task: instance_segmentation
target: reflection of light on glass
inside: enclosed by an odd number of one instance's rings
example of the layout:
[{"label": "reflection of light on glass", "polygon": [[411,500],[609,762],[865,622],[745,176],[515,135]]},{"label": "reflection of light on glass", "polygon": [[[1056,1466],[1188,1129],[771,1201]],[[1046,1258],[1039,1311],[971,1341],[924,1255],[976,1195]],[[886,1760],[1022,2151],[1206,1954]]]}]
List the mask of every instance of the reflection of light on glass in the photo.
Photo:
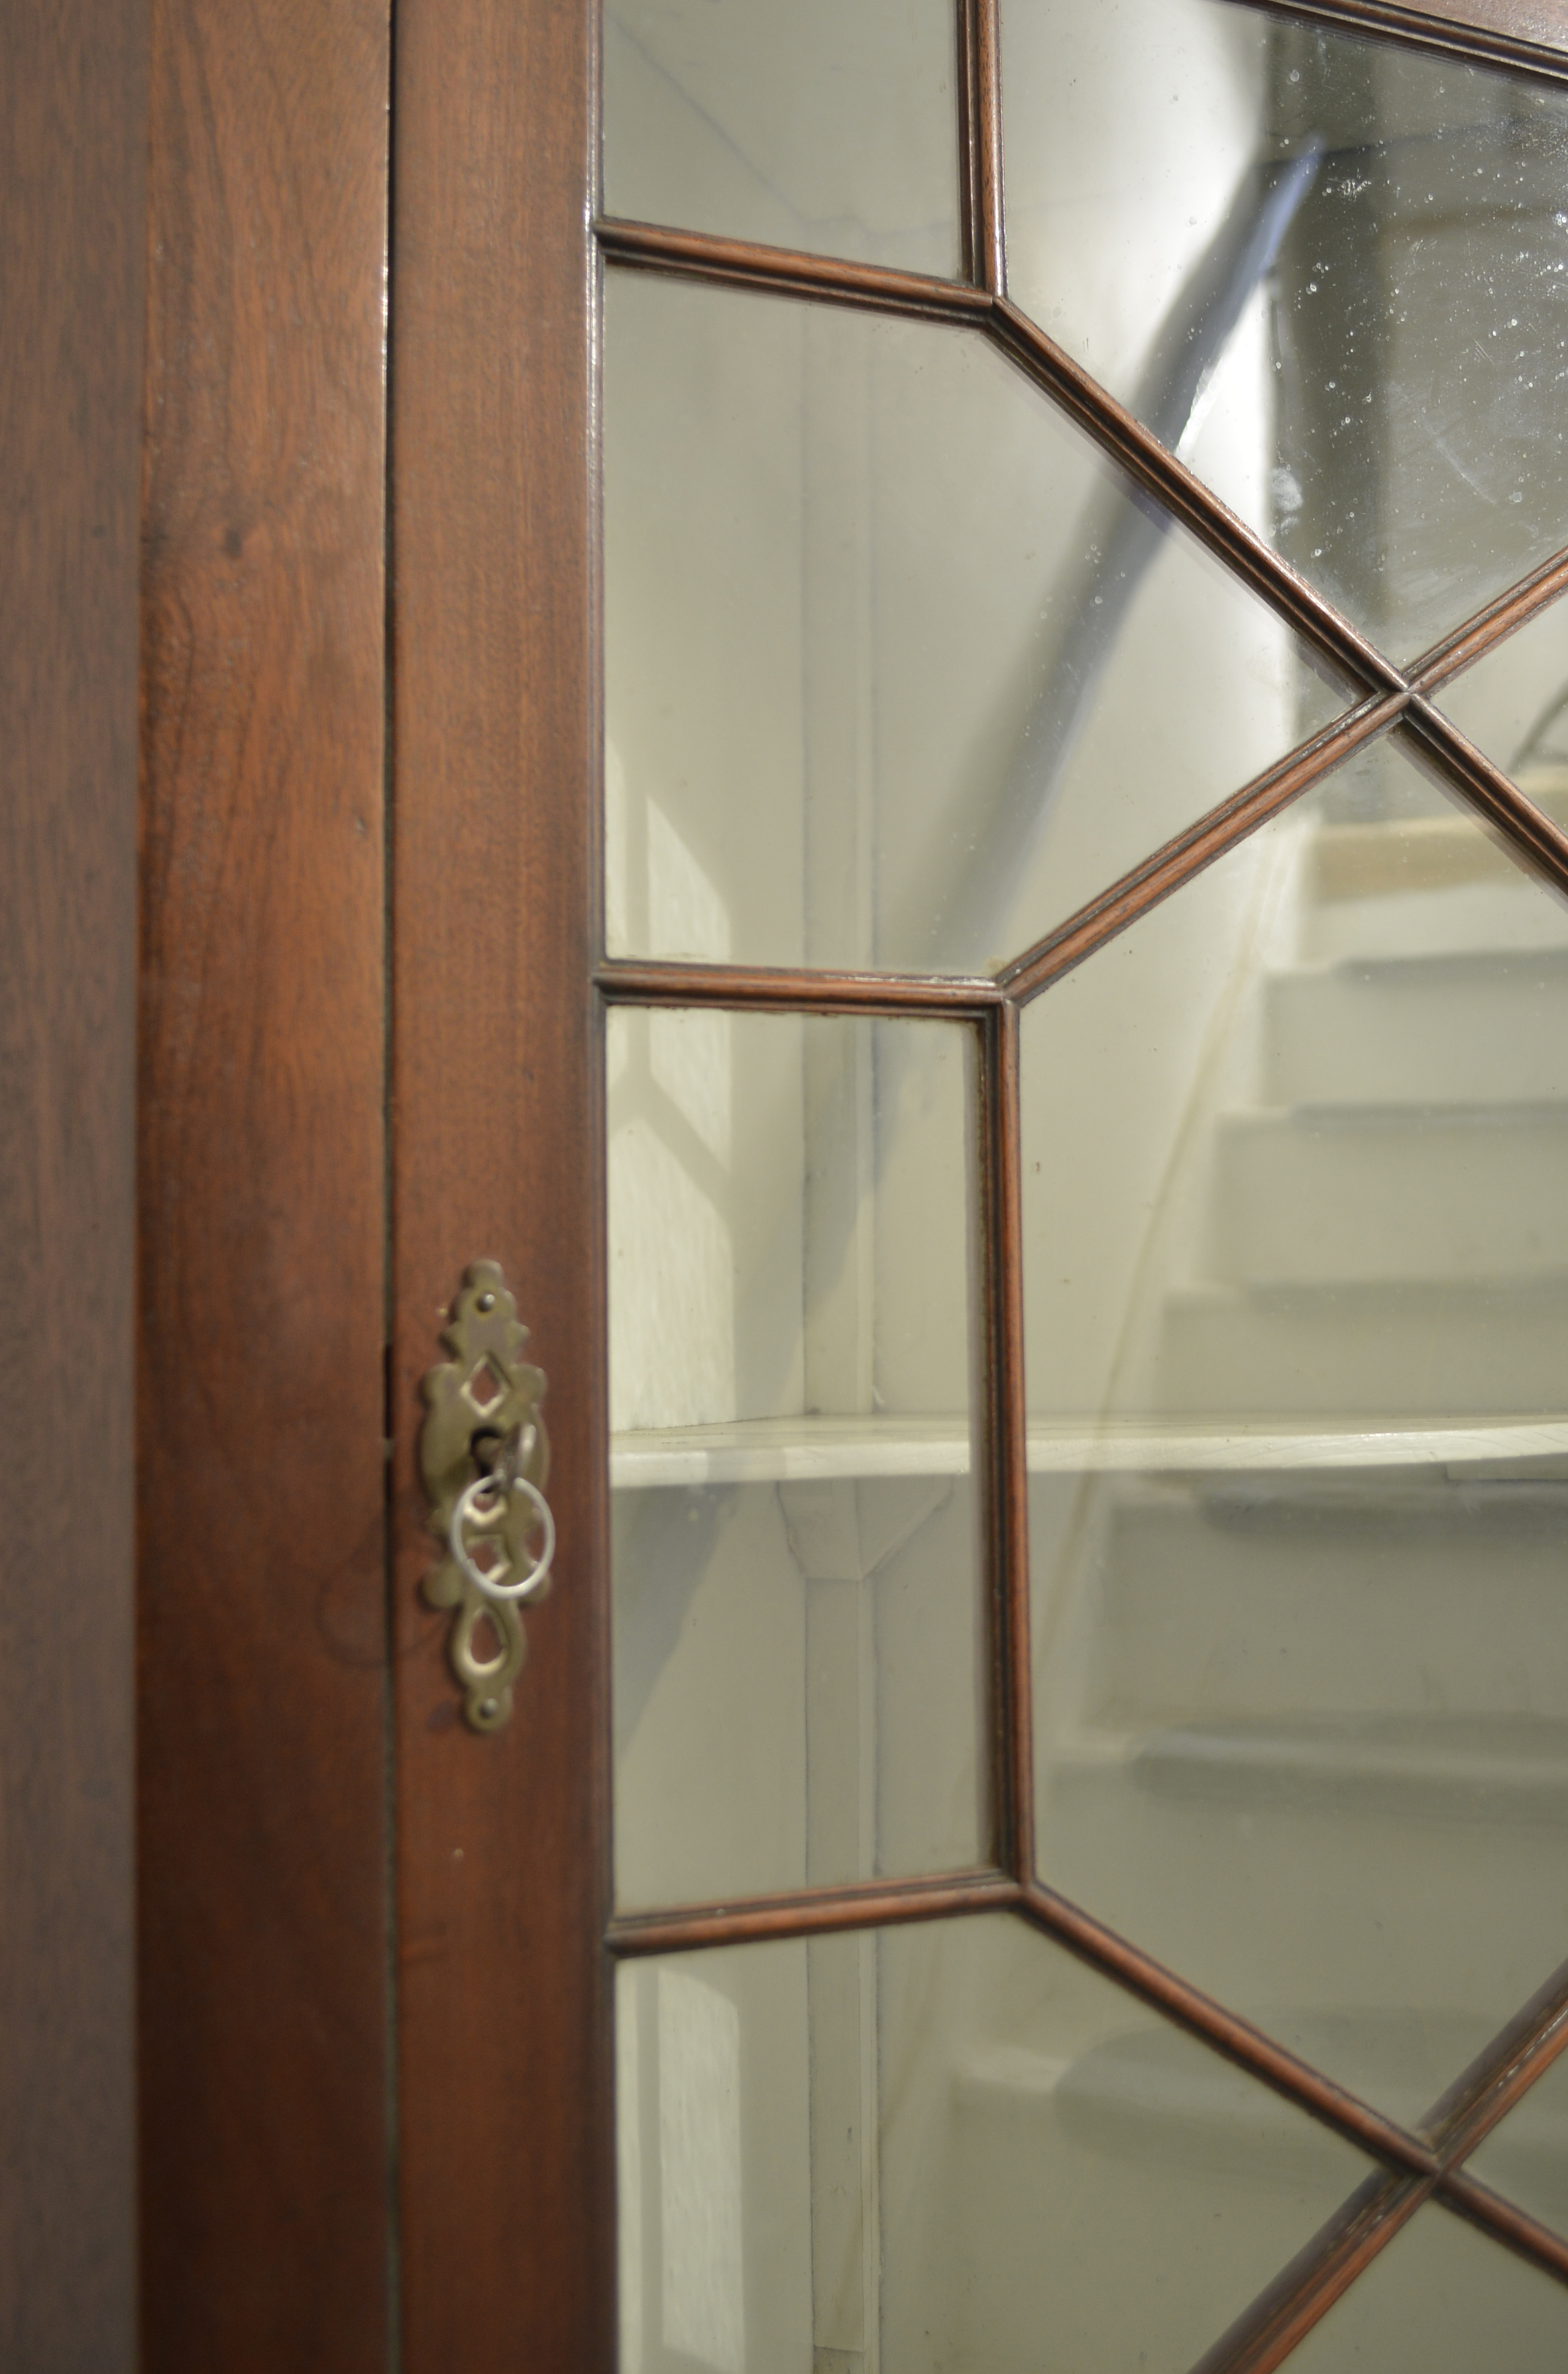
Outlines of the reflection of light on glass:
[{"label": "reflection of light on glass", "polygon": [[[614,1429],[696,1425],[732,1416],[736,1400],[733,1262],[728,1228],[652,1122],[638,1114],[613,1133],[608,1178],[611,1335],[612,1425]],[[629,1017],[612,1015],[612,1042]]]},{"label": "reflection of light on glass", "polygon": [[730,917],[722,898],[680,833],[655,802],[649,800],[647,817],[648,882],[649,911],[649,945],[654,956],[693,956],[708,961],[724,961],[731,953]]},{"label": "reflection of light on glass", "polygon": [[[1222,226],[1258,148],[1267,26],[1228,13],[1144,0],[1116,14],[1052,1],[1010,13],[1006,88],[1010,122],[1032,124],[1036,136],[1014,142],[1008,188],[1010,278],[1031,292],[1022,302],[1124,399],[1135,385],[1176,293]],[[1113,77],[1106,61],[1113,43],[1119,69]]]},{"label": "reflection of light on glass", "polygon": [[699,858],[661,805],[628,776],[616,742],[607,738],[604,750],[604,944],[611,957],[634,952],[712,961],[727,961],[731,950],[731,918],[726,901]]},{"label": "reflection of light on glass", "polygon": [[683,2352],[717,2374],[743,2374],[744,2353],[739,2077],[740,2024],[737,2006],[708,1984],[678,1971],[661,1969],[659,1976],[659,2063],[663,2342],[667,2349]]},{"label": "reflection of light on glass", "polygon": [[604,915],[605,945],[610,955],[624,954],[631,947],[629,904],[628,803],[624,764],[614,743],[605,741],[605,802],[604,838],[605,896]]},{"label": "reflection of light on glass", "polygon": [[[618,1428],[685,1426],[731,1418],[735,1409],[734,1267],[726,1210],[731,1150],[731,1017],[723,1012],[653,1010],[634,1018],[624,1011],[610,1017],[606,1054],[611,1103],[609,1187],[613,1424]],[[606,944],[613,950],[633,945],[721,960],[730,951],[730,924],[724,903],[699,861],[655,802],[633,794],[613,744],[605,755]]]},{"label": "reflection of light on glass", "polygon": [[731,1156],[731,1016],[721,1010],[654,1010],[649,1017],[649,1062],[653,1080],[667,1094],[715,1158],[728,1168]]},{"label": "reflection of light on glass", "polygon": [[643,2212],[637,1972],[623,1966],[616,1995],[616,2052],[620,2342],[619,2374],[639,2374],[642,2361],[643,2295],[642,2221]]}]

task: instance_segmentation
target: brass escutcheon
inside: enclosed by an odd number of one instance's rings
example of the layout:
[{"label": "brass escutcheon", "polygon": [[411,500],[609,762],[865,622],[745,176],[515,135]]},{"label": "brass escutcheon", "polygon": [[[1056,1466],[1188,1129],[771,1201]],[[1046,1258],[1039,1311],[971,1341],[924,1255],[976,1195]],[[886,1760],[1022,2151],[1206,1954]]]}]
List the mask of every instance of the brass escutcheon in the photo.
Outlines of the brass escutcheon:
[{"label": "brass escutcheon", "polygon": [[[445,1555],[424,1579],[423,1594],[430,1606],[456,1611],[448,1643],[448,1660],[463,1693],[463,1717],[477,1733],[496,1732],[509,1720],[516,1681],[526,1656],[526,1635],[516,1600],[486,1595],[463,1570],[450,1545],[458,1503],[482,1475],[496,1470],[500,1477],[492,1510],[474,1516],[474,1550],[491,1557],[497,1583],[527,1573],[537,1513],[531,1496],[509,1487],[509,1474],[542,1494],[550,1470],[548,1440],[539,1407],[547,1387],[544,1373],[520,1357],[529,1338],[497,1262],[481,1259],[468,1266],[441,1339],[454,1357],[427,1370],[420,1387],[427,1408],[419,1440],[419,1467],[430,1507],[429,1528],[442,1541]],[[474,1654],[474,1631],[487,1616],[498,1645],[498,1653],[483,1661]],[[545,1573],[528,1595],[541,1598],[549,1585]]]}]

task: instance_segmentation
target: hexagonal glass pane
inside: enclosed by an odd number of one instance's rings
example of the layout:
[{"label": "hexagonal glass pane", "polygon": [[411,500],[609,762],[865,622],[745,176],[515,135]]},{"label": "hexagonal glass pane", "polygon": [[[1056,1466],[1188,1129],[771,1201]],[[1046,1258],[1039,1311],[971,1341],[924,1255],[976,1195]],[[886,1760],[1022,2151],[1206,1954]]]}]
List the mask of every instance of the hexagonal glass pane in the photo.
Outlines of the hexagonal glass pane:
[{"label": "hexagonal glass pane", "polygon": [[1131,499],[1085,439],[980,335],[967,331],[612,271],[606,288],[605,413],[607,943],[611,955],[966,973],[1003,962],[1284,751],[1321,715],[1326,693],[1276,616],[1143,500]]},{"label": "hexagonal glass pane", "polygon": [[989,1830],[979,1720],[980,1546],[971,1439],[972,1033],[956,1025],[623,1007],[609,1016],[608,1174],[615,1863],[618,1901],[642,1907],[974,1864]]},{"label": "hexagonal glass pane", "polygon": [[608,0],[604,10],[603,166],[606,210],[614,215],[946,276],[960,270],[959,170],[954,21],[946,0]]},{"label": "hexagonal glass pane", "polygon": [[1359,2181],[1366,2167],[1354,2151],[1016,1922],[975,1917],[934,1925],[713,1950],[620,1966],[617,1994],[622,2368],[705,2368],[734,2374],[844,2374],[878,2364],[908,2374],[981,2367],[989,2374],[1180,2374]]},{"label": "hexagonal glass pane", "polygon": [[1406,2120],[1417,2118],[1562,1957],[1560,1827],[1568,1811],[1568,1639],[1559,1605],[1568,1533],[1568,909],[1510,863],[1468,814],[1423,812],[1430,789],[1392,747],[1283,816],[1040,996],[1024,1016],[1024,1179],[1040,1864],[1044,1876],[1172,1965]]},{"label": "hexagonal glass pane", "polygon": [[1567,541],[1568,94],[1555,87],[1211,0],[1002,0],[1010,290],[1019,303],[1223,493],[1209,405],[1229,407],[1267,458],[1241,511],[1289,561],[1400,659],[1414,654]]}]

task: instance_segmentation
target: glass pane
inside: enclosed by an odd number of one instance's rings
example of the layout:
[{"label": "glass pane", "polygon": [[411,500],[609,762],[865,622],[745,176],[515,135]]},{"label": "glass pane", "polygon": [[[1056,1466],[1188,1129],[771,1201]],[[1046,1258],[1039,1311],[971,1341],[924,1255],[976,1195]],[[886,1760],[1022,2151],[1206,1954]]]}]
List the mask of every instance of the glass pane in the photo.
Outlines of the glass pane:
[{"label": "glass pane", "polygon": [[1561,2055],[1467,2162],[1467,2170],[1559,2232],[1568,2232],[1568,2063]]},{"label": "glass pane", "polygon": [[798,965],[973,971],[1009,958],[1291,746],[1325,701],[1281,621],[1192,544],[1124,495],[1083,437],[975,334],[612,272],[606,288],[607,940],[611,953]]},{"label": "glass pane", "polygon": [[985,2368],[987,2374],[1180,2374],[1361,2180],[1366,2168],[1353,2151],[1019,1924],[990,1917],[814,1941],[721,1949],[620,1968],[617,2001],[623,2374],[704,2366],[725,2374],[844,2374],[877,2365],[890,2374]]},{"label": "glass pane", "polygon": [[624,1007],[609,1015],[609,1244],[617,1889],[623,1904],[706,1899],[977,1862],[984,1831],[977,1739],[977,1522],[971,1481],[971,1033],[958,1026]]},{"label": "glass pane", "polygon": [[1474,743],[1561,826],[1568,825],[1568,603],[1560,600],[1436,694],[1437,702]]},{"label": "glass pane", "polygon": [[607,0],[604,15],[604,187],[609,214],[952,276],[960,270],[959,174],[954,16],[947,0]]},{"label": "glass pane", "polygon": [[1415,2215],[1287,2360],[1292,2374],[1546,2374],[1568,2360],[1568,2289],[1439,2207],[1431,2204]]},{"label": "glass pane", "polygon": [[1197,1982],[1404,2118],[1417,2118],[1562,1957],[1561,1825],[1568,1811],[1568,1636],[1561,1614],[1568,1491],[1568,910],[1509,864],[1469,817],[1400,812],[1428,789],[1392,747],[1284,816],[1038,998],[1023,1020],[1025,1271],[1042,1872]]},{"label": "glass pane", "polygon": [[1211,0],[1003,0],[1009,275],[1012,296],[1373,637],[1401,656],[1417,652],[1567,540],[1565,384],[1568,316],[1568,96],[1557,89]]}]

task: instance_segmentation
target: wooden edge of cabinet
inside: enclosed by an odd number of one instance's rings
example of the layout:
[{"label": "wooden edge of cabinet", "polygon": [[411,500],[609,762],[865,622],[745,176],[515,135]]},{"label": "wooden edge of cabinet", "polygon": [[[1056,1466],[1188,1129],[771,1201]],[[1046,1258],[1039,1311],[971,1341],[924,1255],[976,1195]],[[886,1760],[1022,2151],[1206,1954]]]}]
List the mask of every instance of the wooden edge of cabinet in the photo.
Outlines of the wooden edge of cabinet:
[{"label": "wooden edge of cabinet", "polygon": [[0,388],[0,1440],[5,1445],[4,1587],[0,1589],[0,2365],[130,2374],[135,2361],[133,1348],[137,588],[146,159],[146,24],[140,0],[57,0],[0,12],[0,313],[6,347]]},{"label": "wooden edge of cabinet", "polygon": [[144,500],[139,1178],[139,1828],[143,2358],[159,2371],[293,2368],[383,2374],[388,2343],[384,1342],[384,323],[389,23],[388,0],[160,0],[153,9],[146,441]]},{"label": "wooden edge of cabinet", "polygon": [[[593,493],[592,9],[544,0],[400,0],[394,74],[394,257],[392,288],[393,1356],[396,1814],[402,2323],[406,2374],[499,2374],[521,2364],[609,2369],[614,2338],[611,1972],[602,1941],[608,1907],[606,1522],[594,885],[597,724]],[[529,1650],[506,1727],[483,1737],[465,1727],[446,1658],[447,1620],[424,1609],[418,1590],[434,1554],[417,1482],[418,1378],[440,1354],[440,1316],[472,1260],[499,1260],[544,1373],[557,1546],[552,1595],[524,1614]]]},{"label": "wooden edge of cabinet", "polygon": [[1394,0],[1387,12],[1391,17],[1414,18],[1416,30],[1425,19],[1441,28],[1452,26],[1460,31],[1499,36],[1511,44],[1568,53],[1568,0]]},{"label": "wooden edge of cabinet", "polygon": [[1490,65],[1537,71],[1561,80],[1568,55],[1568,0],[1241,0],[1276,14],[1327,25],[1340,31],[1385,39]]}]

